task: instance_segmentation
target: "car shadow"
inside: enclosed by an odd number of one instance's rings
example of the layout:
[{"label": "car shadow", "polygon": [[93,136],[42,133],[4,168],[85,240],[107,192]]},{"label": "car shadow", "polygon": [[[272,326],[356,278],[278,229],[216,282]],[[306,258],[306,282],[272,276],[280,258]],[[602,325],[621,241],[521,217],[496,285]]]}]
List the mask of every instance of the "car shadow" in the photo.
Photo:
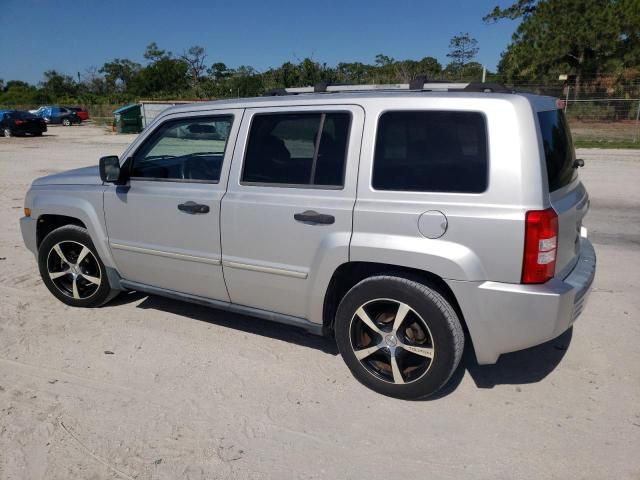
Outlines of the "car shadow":
[{"label": "car shadow", "polygon": [[490,389],[498,385],[522,385],[540,382],[557,367],[568,349],[572,338],[572,328],[570,328],[559,336],[543,344],[523,350],[502,355],[496,364],[490,365],[478,365],[470,341],[466,343],[462,359],[459,366],[445,386],[435,394],[423,400],[432,401],[446,397],[455,391],[468,371],[477,388]]},{"label": "car shadow", "polygon": [[465,366],[478,388],[492,388],[497,385],[509,384],[516,385],[536,383],[542,380],[552,372],[559,364],[568,349],[572,339],[573,329],[569,329],[559,336],[543,344],[523,350],[502,355],[497,363],[492,365],[478,365],[472,352],[468,353],[469,357]]},{"label": "car shadow", "polygon": [[[468,341],[460,364],[447,384],[440,391],[424,400],[431,401],[448,396],[456,390],[468,371],[477,388],[490,389],[498,385],[520,385],[540,382],[558,366],[570,345],[573,331],[572,327],[558,337],[543,344],[523,350],[502,355],[495,365],[478,365],[472,347]],[[271,338],[318,350],[334,356],[339,353],[333,338],[313,335],[300,328],[268,321],[187,302],[136,292],[127,292],[120,295],[110,302],[107,307],[127,304],[139,301],[137,308],[158,310],[208,323],[240,330],[247,333]]]},{"label": "car shadow", "polygon": [[136,292],[127,292],[120,295],[110,302],[107,306],[116,306],[131,303],[143,299],[136,307],[143,309],[154,309],[208,323],[243,331],[252,334],[271,338],[318,350],[331,355],[338,355],[338,350],[333,338],[323,337],[309,333],[301,328],[273,322],[265,320],[192,303],[163,297]]}]

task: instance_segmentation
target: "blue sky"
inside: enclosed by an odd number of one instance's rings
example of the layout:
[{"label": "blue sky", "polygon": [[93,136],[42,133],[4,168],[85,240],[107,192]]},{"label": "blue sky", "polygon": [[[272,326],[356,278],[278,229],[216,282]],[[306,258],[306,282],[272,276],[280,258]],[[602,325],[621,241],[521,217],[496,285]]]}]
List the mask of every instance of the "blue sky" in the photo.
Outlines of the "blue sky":
[{"label": "blue sky", "polygon": [[143,63],[142,55],[147,44],[154,41],[162,48],[178,54],[194,44],[204,46],[208,52],[207,65],[220,61],[231,67],[250,65],[259,70],[309,56],[318,61],[334,65],[340,61],[372,62],[378,52],[398,59],[434,57],[446,65],[449,39],[460,32],[468,32],[478,40],[480,49],[477,60],[491,69],[495,68],[518,23],[509,21],[486,26],[481,18],[497,4],[504,6],[511,3],[507,0],[417,1],[348,0],[334,1],[246,0],[242,1],[170,0],[0,0],[0,79],[17,79],[37,83],[45,70],[54,69],[73,75],[117,57],[126,58]]}]

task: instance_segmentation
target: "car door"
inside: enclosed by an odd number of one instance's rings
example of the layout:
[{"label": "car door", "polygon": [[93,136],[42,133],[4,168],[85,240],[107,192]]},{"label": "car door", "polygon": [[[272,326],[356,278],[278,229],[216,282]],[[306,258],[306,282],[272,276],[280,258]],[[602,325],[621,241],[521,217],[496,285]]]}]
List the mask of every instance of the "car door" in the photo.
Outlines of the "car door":
[{"label": "car door", "polygon": [[348,261],[348,250],[352,227],[352,214],[355,201],[356,177],[365,112],[358,105],[316,107],[283,107],[246,109],[221,212],[223,265],[225,278],[232,303],[317,321],[320,316],[324,290],[334,270],[341,264]]},{"label": "car door", "polygon": [[222,273],[219,223],[220,202],[224,193],[242,109],[216,111],[212,113],[171,115],[159,123],[134,150],[122,167],[130,170],[130,179],[126,185],[110,185],[105,192],[104,207],[110,247],[120,275],[126,280],[178,292],[229,302]]}]

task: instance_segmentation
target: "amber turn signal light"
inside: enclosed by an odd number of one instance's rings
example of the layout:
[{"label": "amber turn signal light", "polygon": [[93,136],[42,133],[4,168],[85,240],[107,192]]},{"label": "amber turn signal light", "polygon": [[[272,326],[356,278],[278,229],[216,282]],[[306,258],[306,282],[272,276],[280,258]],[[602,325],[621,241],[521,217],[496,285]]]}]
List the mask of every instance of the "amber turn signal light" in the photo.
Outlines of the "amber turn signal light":
[{"label": "amber turn signal light", "polygon": [[31,215],[31,209],[26,207],[24,209],[24,214],[26,217],[30,217]]}]

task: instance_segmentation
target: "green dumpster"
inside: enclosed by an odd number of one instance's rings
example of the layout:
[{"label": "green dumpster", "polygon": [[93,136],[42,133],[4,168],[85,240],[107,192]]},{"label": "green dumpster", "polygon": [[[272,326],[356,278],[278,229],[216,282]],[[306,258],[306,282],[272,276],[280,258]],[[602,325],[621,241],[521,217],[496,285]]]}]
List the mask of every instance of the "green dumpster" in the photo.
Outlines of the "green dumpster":
[{"label": "green dumpster", "polygon": [[142,122],[141,109],[139,104],[131,104],[119,108],[113,111],[114,117],[114,128],[117,133],[138,133],[142,131]]}]

